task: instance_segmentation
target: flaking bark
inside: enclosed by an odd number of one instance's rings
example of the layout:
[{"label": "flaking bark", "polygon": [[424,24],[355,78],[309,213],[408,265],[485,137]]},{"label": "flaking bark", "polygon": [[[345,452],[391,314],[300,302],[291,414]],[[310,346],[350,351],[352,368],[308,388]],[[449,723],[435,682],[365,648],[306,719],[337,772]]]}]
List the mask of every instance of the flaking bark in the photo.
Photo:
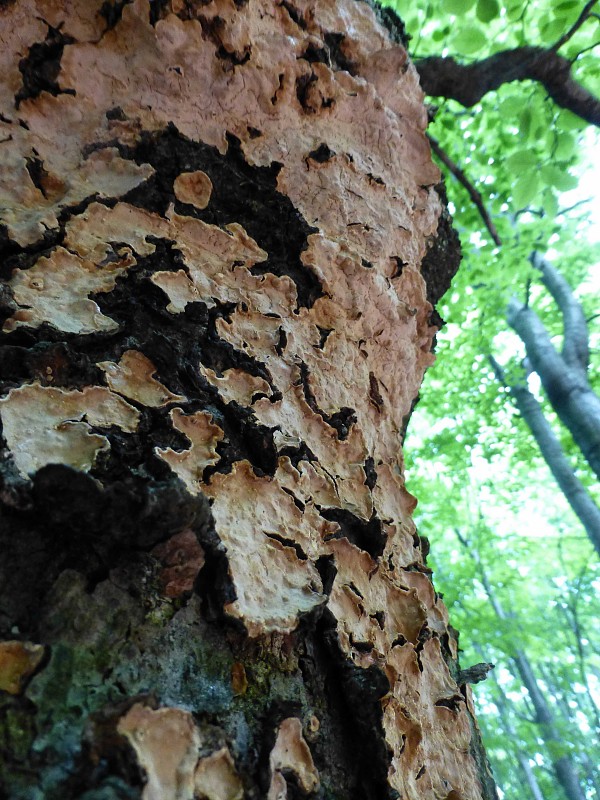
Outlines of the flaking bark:
[{"label": "flaking bark", "polygon": [[[455,682],[457,647],[411,517],[415,502],[404,487],[401,445],[404,424],[428,364],[435,330],[430,302],[456,266],[456,245],[435,187],[439,180],[424,132],[427,117],[415,70],[366,5],[352,0],[161,3],[26,0],[0,7],[4,71],[0,89],[3,135],[1,301],[0,601],[0,718],[2,791],[13,800],[140,798],[144,800],[231,800],[304,796],[314,798],[493,798],[495,793],[466,697]],[[421,272],[426,254],[429,288]]]}]

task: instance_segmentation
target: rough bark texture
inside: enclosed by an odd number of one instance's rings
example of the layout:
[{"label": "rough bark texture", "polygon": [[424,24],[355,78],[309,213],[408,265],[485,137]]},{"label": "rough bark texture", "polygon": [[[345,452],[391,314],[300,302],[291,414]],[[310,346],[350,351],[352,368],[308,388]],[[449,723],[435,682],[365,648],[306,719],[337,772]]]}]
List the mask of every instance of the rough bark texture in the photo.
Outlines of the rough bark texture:
[{"label": "rough bark texture", "polygon": [[[411,516],[415,501],[403,487],[401,432],[431,355],[434,327],[421,267],[428,250],[430,283],[443,282],[455,259],[424,131],[426,116],[415,70],[366,5],[349,0],[109,2],[25,0],[0,6],[2,279],[0,522],[0,733],[3,793],[10,798],[162,798],[381,798],[475,800],[495,793],[477,739],[467,687],[456,684],[456,646],[443,604],[434,592]],[[435,242],[439,224],[448,247]]]}]

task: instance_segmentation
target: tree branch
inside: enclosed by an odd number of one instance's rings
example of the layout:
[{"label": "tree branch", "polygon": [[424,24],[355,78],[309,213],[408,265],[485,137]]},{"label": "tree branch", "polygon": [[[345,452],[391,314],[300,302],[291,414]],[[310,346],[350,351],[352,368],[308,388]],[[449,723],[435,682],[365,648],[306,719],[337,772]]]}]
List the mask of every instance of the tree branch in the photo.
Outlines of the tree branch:
[{"label": "tree branch", "polygon": [[571,62],[557,53],[555,48],[545,49],[540,47],[526,46],[499,52],[487,58],[469,65],[460,64],[452,57],[430,57],[417,60],[415,64],[420,76],[422,87],[426,94],[455,100],[467,107],[471,107],[480,101],[484,95],[506,83],[514,81],[532,80],[541,83],[557,105],[570,111],[589,123],[600,127],[600,100],[571,77]]},{"label": "tree branch", "polygon": [[551,50],[557,51],[568,41],[569,41],[576,32],[583,24],[590,15],[593,7],[597,2],[597,0],[590,0],[587,2],[578,18],[568,31],[552,46]]},{"label": "tree branch", "polygon": [[535,396],[529,390],[525,381],[510,384],[502,367],[491,353],[488,359],[496,378],[510,393],[522,418],[530,430],[547,465],[568,502],[580,521],[598,555],[600,556],[600,510],[589,493],[577,477],[558,438],[554,432]]},{"label": "tree branch", "polygon": [[567,363],[586,372],[589,364],[589,336],[584,313],[581,305],[574,295],[570,286],[554,266],[543,258],[539,252],[535,251],[531,255],[530,260],[534,268],[540,271],[543,282],[559,307],[563,317],[564,339],[562,351],[563,357]]},{"label": "tree branch", "polygon": [[470,181],[462,169],[454,162],[450,158],[442,148],[437,140],[428,133],[427,137],[435,154],[457,179],[467,191],[471,199],[477,208],[482,219],[495,244],[501,247],[501,240],[487,210],[484,205],[482,196]]}]

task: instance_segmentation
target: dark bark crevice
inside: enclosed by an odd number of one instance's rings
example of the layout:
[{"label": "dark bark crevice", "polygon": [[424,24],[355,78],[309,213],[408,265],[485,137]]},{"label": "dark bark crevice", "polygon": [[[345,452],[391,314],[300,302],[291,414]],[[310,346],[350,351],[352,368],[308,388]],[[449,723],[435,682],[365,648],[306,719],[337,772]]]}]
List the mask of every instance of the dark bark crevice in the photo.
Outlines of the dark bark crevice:
[{"label": "dark bark crevice", "polygon": [[[314,273],[300,261],[300,255],[307,245],[307,237],[316,230],[308,225],[286,196],[277,191],[276,180],[281,165],[275,164],[268,167],[255,167],[247,164],[238,139],[228,136],[228,151],[224,157],[215,148],[199,142],[193,142],[178,132],[174,126],[170,126],[158,134],[143,133],[139,143],[133,148],[120,147],[121,154],[139,164],[149,163],[157,170],[153,176],[123,197],[123,201],[163,215],[170,204],[174,203],[176,211],[221,227],[234,222],[239,223],[268,255],[267,260],[252,267],[251,274],[260,275],[270,273],[281,277],[286,275],[294,281],[298,295],[298,306],[310,308],[322,292],[320,282]],[[174,195],[173,182],[180,173],[201,170],[209,176],[213,185],[210,203],[204,210],[179,202]]]},{"label": "dark bark crevice", "polygon": [[440,216],[436,233],[429,243],[428,249],[421,265],[421,273],[426,283],[427,289],[427,299],[434,307],[429,322],[439,328],[443,326],[444,322],[435,308],[436,303],[440,300],[449,288],[452,280],[458,270],[462,256],[460,242],[458,234],[452,225],[452,218],[447,207],[447,198],[445,185],[441,183],[435,186],[435,190],[440,198],[442,210]]},{"label": "dark bark crevice", "polygon": [[330,427],[334,428],[340,441],[346,440],[352,427],[357,421],[356,413],[354,409],[347,407],[343,407],[338,411],[332,414],[328,414],[318,406],[316,399],[310,385],[309,377],[310,373],[308,367],[304,361],[301,361],[299,366],[300,372],[300,381],[303,391],[305,399],[310,408],[322,418]]},{"label": "dark bark crevice", "polygon": [[340,531],[329,536],[329,540],[344,537],[353,544],[368,553],[375,559],[382,555],[387,541],[387,536],[383,530],[382,523],[375,515],[367,522],[346,509],[326,508],[319,508],[320,515],[329,521],[336,522],[340,527]]},{"label": "dark bark crevice", "polygon": [[15,96],[15,106],[18,110],[20,104],[23,100],[36,98],[44,91],[56,96],[60,94],[74,94],[73,89],[61,88],[57,81],[60,70],[60,63],[65,46],[76,41],[71,37],[64,34],[58,29],[48,25],[48,31],[44,42],[38,42],[31,45],[26,56],[19,62],[19,67],[23,80],[22,86]]},{"label": "dark bark crevice", "polygon": [[389,756],[383,731],[381,699],[389,690],[389,683],[384,673],[377,667],[363,669],[352,664],[340,650],[336,629],[336,620],[326,608],[317,622],[315,634],[307,638],[300,659],[300,666],[304,680],[312,689],[315,712],[322,719],[321,734],[310,744],[315,763],[320,773],[327,775],[327,783],[334,797],[363,797],[367,800],[394,800],[397,796],[387,783]]}]

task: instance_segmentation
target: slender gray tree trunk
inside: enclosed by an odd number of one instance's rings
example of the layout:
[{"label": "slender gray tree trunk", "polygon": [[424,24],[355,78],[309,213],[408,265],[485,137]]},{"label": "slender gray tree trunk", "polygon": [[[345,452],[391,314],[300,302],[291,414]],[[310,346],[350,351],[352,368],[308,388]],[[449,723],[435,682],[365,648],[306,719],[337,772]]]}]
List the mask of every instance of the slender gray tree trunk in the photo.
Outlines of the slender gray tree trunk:
[{"label": "slender gray tree trunk", "polygon": [[496,359],[491,356],[490,361],[497,379],[507,388],[518,410],[534,437],[542,455],[569,504],[579,519],[600,558],[600,510],[587,490],[577,477],[568,459],[558,438],[553,431],[539,403],[525,383],[508,383],[504,371]]},{"label": "slender gray tree trunk", "polygon": [[[568,800],[586,800],[584,791],[578,778],[576,766],[568,755],[556,756],[556,752],[560,750],[562,741],[550,703],[536,679],[534,670],[525,652],[520,648],[515,648],[511,660],[530,698],[535,714],[535,721],[547,746],[554,773]],[[462,534],[457,531],[457,537],[465,549],[473,558],[478,566],[483,587],[498,618],[505,621],[510,618],[497,598],[479,554]]]},{"label": "slender gray tree trunk", "polygon": [[589,352],[587,326],[583,310],[569,286],[556,268],[535,252],[531,261],[541,274],[542,281],[555,300],[562,314],[564,330],[564,340],[562,352],[557,351],[546,329],[537,315],[532,309],[514,298],[509,303],[507,320],[525,344],[528,359],[532,367],[539,376],[549,401],[561,421],[569,431],[596,476],[600,479],[600,399],[591,388],[587,375]]},{"label": "slender gray tree trunk", "polygon": [[[518,735],[516,730],[510,719],[510,704],[497,681],[495,681],[496,685],[494,700],[498,708],[502,725],[506,733],[508,738],[512,741],[518,742]],[[524,780],[529,790],[532,800],[545,800],[544,795],[540,787],[530,763],[527,754],[518,749],[517,754],[517,759],[522,772]]]}]

